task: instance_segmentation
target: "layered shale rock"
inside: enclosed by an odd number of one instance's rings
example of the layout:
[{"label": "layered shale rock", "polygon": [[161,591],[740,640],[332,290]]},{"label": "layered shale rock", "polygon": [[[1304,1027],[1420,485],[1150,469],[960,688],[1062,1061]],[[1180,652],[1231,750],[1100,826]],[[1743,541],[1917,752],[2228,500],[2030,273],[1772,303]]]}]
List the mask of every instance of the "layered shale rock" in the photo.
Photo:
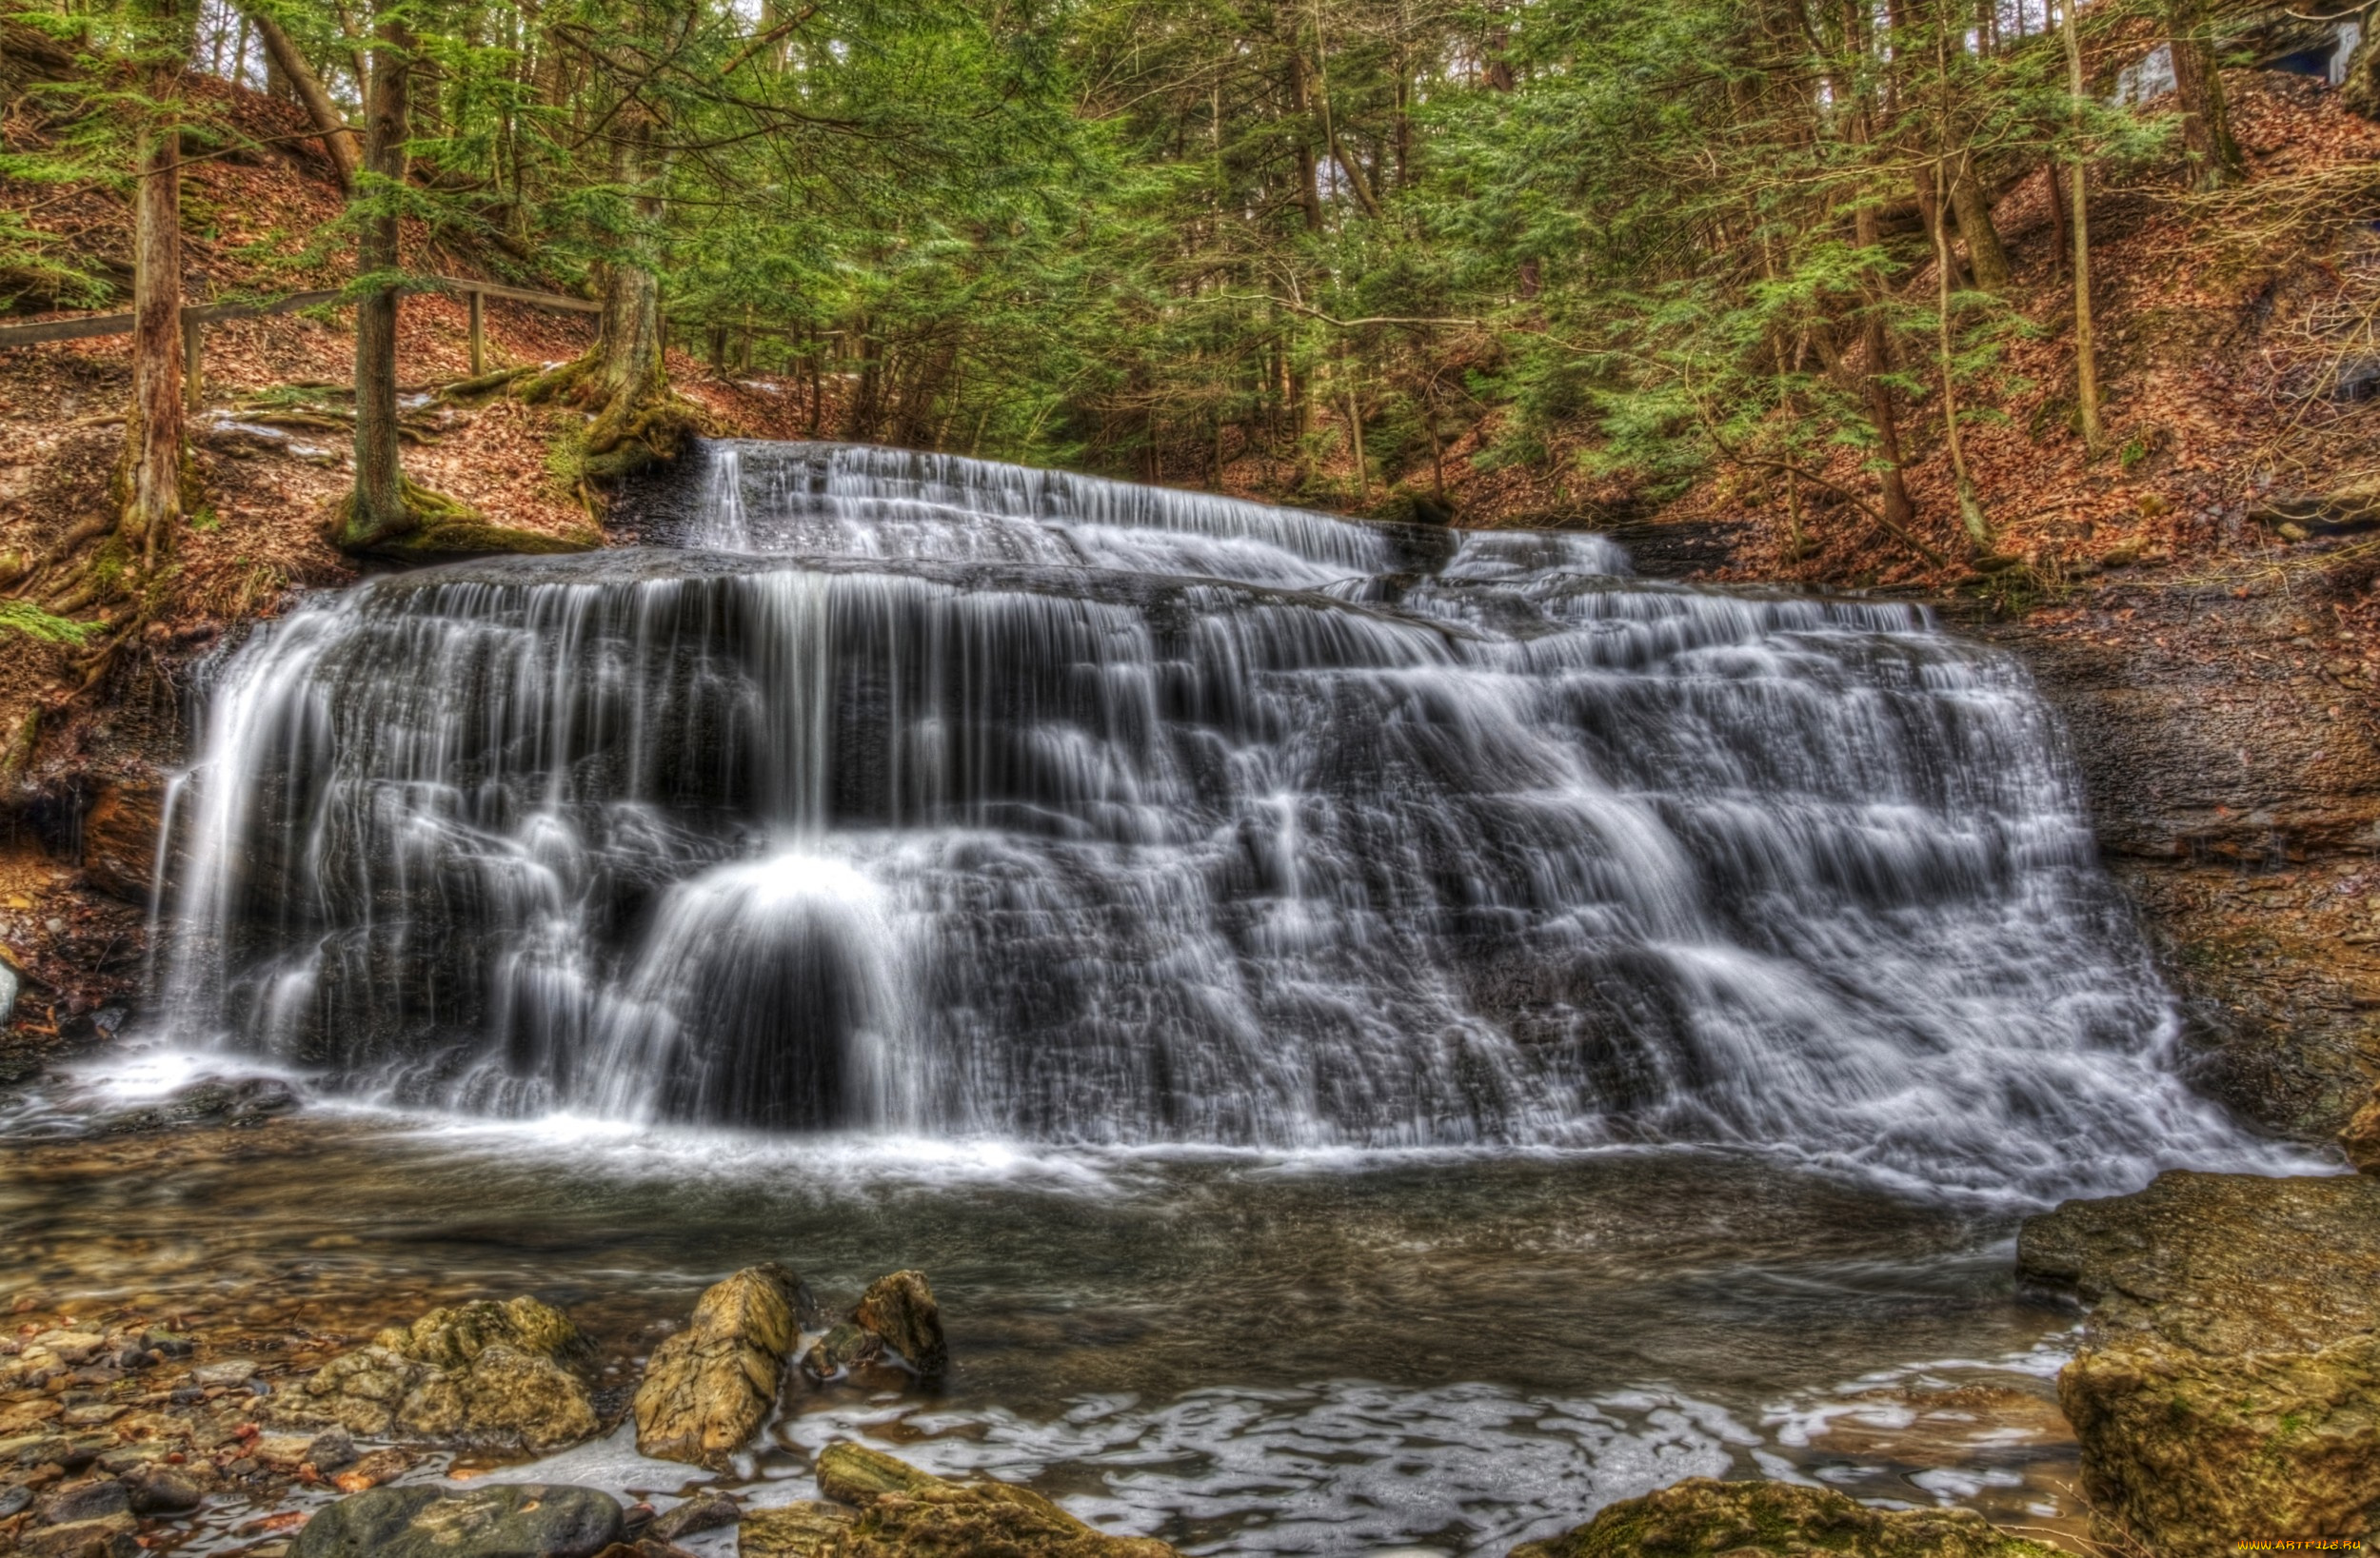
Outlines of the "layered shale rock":
[{"label": "layered shale rock", "polygon": [[2283,1179],[2172,1172],[2136,1195],[2068,1203],[2025,1224],[2019,1239],[2019,1275],[2032,1282],[2070,1292],[2093,1306],[2083,1346],[2059,1376],[2060,1401],[2081,1442],[2084,1489],[2103,1522],[2169,1558],[2211,1558],[2253,1536],[2371,1538],[2380,1534],[2380,1182],[2372,1175]]},{"label": "layered shale rock", "polygon": [[707,1290],[698,1302],[687,1328],[664,1340],[653,1352],[634,1402],[638,1449],[650,1456],[718,1468],[759,1430],[776,1401],[785,1365],[815,1305],[798,1275],[771,1263],[744,1269]]},{"label": "layered shale rock", "polygon": [[2339,1138],[2351,1166],[2366,1173],[2380,1173],[2380,1089],[2375,1089],[2372,1095],[2353,1117]]},{"label": "layered shale rock", "polygon": [[1854,1558],[2055,1558],[2059,1550],[2010,1535],[1968,1510],[1930,1509],[1890,1511],[1873,1509],[1832,1489],[1772,1482],[1726,1482],[1698,1478],[1605,1508],[1592,1522],[1562,1535],[1515,1548],[1510,1558],[1797,1558],[1820,1553]]},{"label": "layered shale rock", "polygon": [[585,1439],[600,1426],[585,1383],[578,1371],[587,1359],[587,1344],[566,1314],[525,1295],[505,1302],[482,1301],[433,1311],[409,1326],[386,1330],[368,1346],[332,1360],[304,1384],[286,1418],[336,1422],[354,1433],[375,1438],[410,1437],[452,1443],[483,1443],[542,1451]]}]

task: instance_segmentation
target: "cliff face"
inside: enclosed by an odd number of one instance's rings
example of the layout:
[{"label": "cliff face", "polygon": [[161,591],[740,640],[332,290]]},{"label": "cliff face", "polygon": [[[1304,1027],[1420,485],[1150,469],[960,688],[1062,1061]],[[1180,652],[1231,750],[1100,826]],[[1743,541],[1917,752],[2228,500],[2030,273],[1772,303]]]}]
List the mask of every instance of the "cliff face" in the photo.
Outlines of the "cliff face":
[{"label": "cliff face", "polygon": [[2314,1141],[2330,1139],[2370,1092],[2380,1069],[2380,716],[2372,695],[2380,653],[2369,601],[2330,571],[2246,581],[2113,583],[2012,624],[1970,624],[2027,658],[2044,693],[2064,717],[2106,858],[2134,904],[2184,1012],[2187,1063],[2200,1085],[2267,1129]]}]

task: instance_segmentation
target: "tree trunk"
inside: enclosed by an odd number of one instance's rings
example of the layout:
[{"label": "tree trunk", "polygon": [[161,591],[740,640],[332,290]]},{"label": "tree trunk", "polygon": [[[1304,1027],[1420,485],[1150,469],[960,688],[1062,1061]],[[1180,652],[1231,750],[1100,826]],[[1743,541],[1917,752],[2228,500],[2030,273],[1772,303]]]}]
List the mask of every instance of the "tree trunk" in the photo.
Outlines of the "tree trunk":
[{"label": "tree trunk", "polygon": [[[2087,455],[2095,457],[2104,446],[2091,294],[2087,187],[2087,167],[2079,144],[2075,149],[2070,183],[2076,339],[2078,410]],[[2078,135],[2086,102],[2086,86],[2075,18],[2077,0],[2061,0],[2062,35],[2069,67],[2069,89],[2075,131]]]},{"label": "tree trunk", "polygon": [[2061,278],[2068,274],[2070,262],[2070,248],[2066,197],[2056,159],[2053,154],[2045,166],[2048,202],[2052,220],[2053,247],[2053,273]]},{"label": "tree trunk", "polygon": [[[1937,343],[1946,442],[1952,461],[1957,504],[1973,550],[1978,558],[1991,554],[1995,541],[1966,460],[1959,421],[1954,335],[1951,320],[1953,299],[1950,282],[1951,250],[1946,231],[1937,226],[1934,233],[1937,261]],[[1948,181],[1942,159],[1935,165],[1947,198]]]},{"label": "tree trunk", "polygon": [[2244,177],[2246,166],[2231,128],[2216,57],[2208,33],[2202,0],[2171,0],[2168,30],[2178,101],[2181,108],[2184,146],[2192,169],[2191,184],[2200,189],[2213,188]]},{"label": "tree trunk", "polygon": [[253,22],[274,72],[302,102],[317,130],[344,192],[353,194],[359,159],[354,133],[340,109],[291,38],[267,11],[251,6],[243,10],[244,22]]},{"label": "tree trunk", "polygon": [[[582,392],[582,400],[602,406],[586,434],[587,473],[606,480],[675,456],[688,425],[669,402],[663,357],[657,278],[633,247],[631,253],[607,263],[599,336],[591,382]],[[648,108],[632,99],[615,120],[612,172],[615,183],[632,191],[631,206],[637,227],[631,246],[642,246],[645,232],[659,220],[662,203],[651,151],[656,126]],[[742,371],[750,371],[748,327],[738,351]]]},{"label": "tree trunk", "polygon": [[1962,156],[1950,193],[1958,229],[1966,243],[1969,266],[1976,288],[1994,294],[2006,293],[2012,283],[2012,265],[1992,218],[1989,199],[1974,173],[1972,156]]},{"label": "tree trunk", "polygon": [[1949,248],[1945,242],[1948,215],[1934,191],[1939,181],[1938,168],[1931,166],[1912,171],[1913,192],[1918,210],[1921,225],[1930,246],[1948,256],[1949,277],[1954,288],[1964,290],[1967,285],[1967,272],[1956,252]]},{"label": "tree trunk", "polygon": [[[1871,272],[1860,284],[1859,306],[1861,337],[1865,358],[1862,367],[1862,391],[1875,433],[1883,467],[1879,474],[1882,513],[1888,525],[1906,531],[1915,523],[1915,509],[1907,488],[1897,424],[1896,397],[1886,377],[1893,369],[1891,345],[1885,323],[1882,281]],[[1871,51],[1870,16],[1855,0],[1846,0],[1843,9],[1847,80],[1859,81],[1863,61]],[[1863,201],[1854,212],[1854,243],[1860,250],[1874,252],[1881,248],[1880,224],[1874,204]],[[1872,144],[1874,102],[1871,89],[1861,87],[1852,123],[1852,139],[1864,154]]]},{"label": "tree trunk", "polygon": [[117,555],[146,579],[171,550],[174,530],[185,514],[186,458],[179,189],[180,138],[169,118],[181,83],[187,19],[178,0],[150,0],[146,14],[162,35],[151,41],[158,52],[147,81],[152,106],[139,143],[139,174],[134,199],[134,324],[132,345],[133,391],[117,479]]},{"label": "tree trunk", "polygon": [[358,242],[358,272],[389,278],[356,305],[355,394],[356,431],[354,489],[335,522],[334,542],[347,548],[366,547],[410,531],[417,523],[407,505],[398,449],[396,344],[400,302],[392,274],[399,266],[399,223],[392,190],[377,187],[404,180],[410,40],[402,23],[392,18],[379,24],[368,61],[363,170],[375,181],[366,194],[379,206],[361,224]]},{"label": "tree trunk", "polygon": [[1292,34],[1287,71],[1287,94],[1295,139],[1295,158],[1299,184],[1298,198],[1308,232],[1320,232],[1322,226],[1322,212],[1305,62],[1299,41]]}]

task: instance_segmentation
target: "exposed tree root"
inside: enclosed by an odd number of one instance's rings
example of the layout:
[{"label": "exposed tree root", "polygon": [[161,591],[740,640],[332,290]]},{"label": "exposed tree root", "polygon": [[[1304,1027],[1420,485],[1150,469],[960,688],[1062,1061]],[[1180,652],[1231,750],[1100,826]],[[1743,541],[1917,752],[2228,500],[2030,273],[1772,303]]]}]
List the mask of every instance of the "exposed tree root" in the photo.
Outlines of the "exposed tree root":
[{"label": "exposed tree root", "polygon": [[495,554],[557,554],[587,550],[603,544],[600,533],[563,538],[496,523],[468,504],[406,479],[400,483],[406,512],[406,523],[382,527],[375,533],[358,533],[354,522],[355,496],[351,491],[334,505],[326,524],[326,537],[335,546],[353,555],[420,563]]},{"label": "exposed tree root", "polygon": [[671,393],[658,367],[639,382],[611,386],[600,352],[591,352],[574,362],[536,375],[518,390],[519,398],[530,404],[553,401],[595,410],[583,443],[583,475],[591,482],[611,482],[679,456],[687,439],[703,430],[703,408]]},{"label": "exposed tree root", "polygon": [[506,390],[519,381],[539,373],[539,369],[532,367],[514,367],[495,370],[451,383],[435,389],[436,400],[446,404],[472,404],[493,397]]}]

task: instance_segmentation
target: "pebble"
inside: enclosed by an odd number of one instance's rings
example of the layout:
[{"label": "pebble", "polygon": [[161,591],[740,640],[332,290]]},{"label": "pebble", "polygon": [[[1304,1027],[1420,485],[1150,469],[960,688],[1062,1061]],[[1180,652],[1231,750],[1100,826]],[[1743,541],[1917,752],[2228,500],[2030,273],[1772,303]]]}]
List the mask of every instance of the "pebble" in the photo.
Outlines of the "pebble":
[{"label": "pebble", "polygon": [[42,1502],[37,1518],[45,1525],[65,1525],[84,1522],[129,1512],[129,1493],[122,1482],[110,1478],[69,1486]]},{"label": "pebble", "polygon": [[197,1509],[204,1501],[204,1490],[196,1479],[185,1472],[171,1468],[156,1468],[130,1489],[129,1506],[133,1513],[151,1516],[184,1513]]},{"label": "pebble", "polygon": [[191,1371],[189,1378],[192,1384],[202,1389],[224,1388],[245,1385],[255,1373],[257,1365],[251,1360],[232,1358],[203,1365]]}]

